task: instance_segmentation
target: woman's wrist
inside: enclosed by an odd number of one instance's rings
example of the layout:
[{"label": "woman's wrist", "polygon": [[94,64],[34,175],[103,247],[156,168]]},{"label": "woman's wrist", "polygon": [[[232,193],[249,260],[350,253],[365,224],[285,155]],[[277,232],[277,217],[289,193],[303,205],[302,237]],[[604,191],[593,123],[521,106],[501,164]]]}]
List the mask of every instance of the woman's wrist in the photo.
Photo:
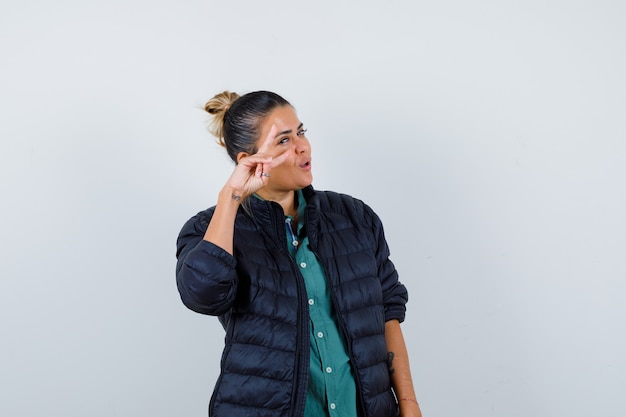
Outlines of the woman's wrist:
[{"label": "woman's wrist", "polygon": [[230,187],[224,187],[220,192],[218,198],[218,202],[233,204],[237,205],[241,203],[244,198],[243,196],[243,192],[239,190],[236,190]]},{"label": "woman's wrist", "polygon": [[421,417],[422,415],[420,406],[416,399],[411,397],[402,397],[398,399],[400,415],[402,417]]},{"label": "woman's wrist", "polygon": [[408,401],[413,402],[419,405],[418,401],[414,398],[400,398],[399,401]]}]

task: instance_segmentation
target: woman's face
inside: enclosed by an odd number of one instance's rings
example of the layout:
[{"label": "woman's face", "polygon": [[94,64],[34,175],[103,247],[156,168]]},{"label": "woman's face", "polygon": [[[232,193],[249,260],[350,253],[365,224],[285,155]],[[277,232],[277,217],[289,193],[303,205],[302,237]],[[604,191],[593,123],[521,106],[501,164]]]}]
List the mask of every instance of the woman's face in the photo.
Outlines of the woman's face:
[{"label": "woman's face", "polygon": [[291,191],[303,188],[312,183],[311,149],[310,144],[305,135],[306,130],[291,106],[282,106],[275,109],[264,121],[261,126],[261,135],[256,147],[269,156],[277,157],[285,153],[285,160],[271,169],[271,175],[265,189],[270,192],[280,192]]}]

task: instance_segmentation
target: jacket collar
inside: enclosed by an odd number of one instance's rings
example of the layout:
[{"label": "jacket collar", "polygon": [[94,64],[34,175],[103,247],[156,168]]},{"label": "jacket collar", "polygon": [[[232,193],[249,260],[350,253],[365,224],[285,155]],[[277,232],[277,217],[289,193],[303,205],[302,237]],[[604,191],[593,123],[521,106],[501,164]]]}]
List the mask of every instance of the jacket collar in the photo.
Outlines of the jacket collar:
[{"label": "jacket collar", "polygon": [[[252,221],[257,227],[261,229],[270,236],[278,243],[284,241],[284,213],[282,208],[278,203],[254,197],[249,197],[247,207],[241,207],[242,213]],[[310,241],[312,237],[311,232],[315,237],[319,218],[319,199],[313,187],[310,185],[302,189],[303,195],[307,203],[304,220],[309,236]]]}]

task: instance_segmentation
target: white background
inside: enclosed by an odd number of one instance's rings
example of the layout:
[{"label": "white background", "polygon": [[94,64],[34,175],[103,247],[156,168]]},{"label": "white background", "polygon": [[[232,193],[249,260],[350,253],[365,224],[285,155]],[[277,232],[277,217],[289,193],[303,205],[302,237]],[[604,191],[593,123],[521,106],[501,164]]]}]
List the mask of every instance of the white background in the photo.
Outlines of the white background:
[{"label": "white background", "polygon": [[260,89],[275,90],[294,104],[313,144],[315,187],[349,193],[366,201],[381,216],[401,279],[411,292],[405,328],[417,393],[426,417],[624,416],[626,397],[626,3],[617,0],[433,1],[162,1],[157,0],[43,1],[4,0],[0,6],[0,217],[0,416],[204,416],[219,366],[223,332],[216,319],[187,311],[179,300],[174,275],[176,237],[185,220],[213,203],[232,166],[224,151],[205,130],[207,115],[197,108],[213,95],[227,88],[242,93]]}]

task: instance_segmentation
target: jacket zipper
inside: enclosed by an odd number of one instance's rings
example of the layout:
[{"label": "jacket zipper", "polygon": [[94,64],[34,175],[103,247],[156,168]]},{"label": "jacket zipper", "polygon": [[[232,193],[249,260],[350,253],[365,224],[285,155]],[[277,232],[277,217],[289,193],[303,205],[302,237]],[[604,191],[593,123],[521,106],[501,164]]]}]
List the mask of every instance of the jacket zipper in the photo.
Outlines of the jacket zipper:
[{"label": "jacket zipper", "polygon": [[304,279],[296,266],[294,258],[290,255],[287,245],[285,234],[285,224],[278,219],[284,218],[284,214],[281,207],[276,203],[272,203],[277,205],[272,211],[272,224],[275,232],[277,232],[277,242],[283,242],[277,245],[281,254],[289,258],[293,274],[295,278],[298,297],[297,325],[296,342],[296,362],[294,372],[294,381],[291,398],[292,398],[289,415],[296,417],[303,417],[306,397],[306,389],[301,389],[302,386],[306,387],[307,380],[300,380],[308,375],[309,361],[305,361],[303,356],[308,357],[308,340],[309,340],[308,327],[304,325],[308,323],[308,309],[305,298]]}]

